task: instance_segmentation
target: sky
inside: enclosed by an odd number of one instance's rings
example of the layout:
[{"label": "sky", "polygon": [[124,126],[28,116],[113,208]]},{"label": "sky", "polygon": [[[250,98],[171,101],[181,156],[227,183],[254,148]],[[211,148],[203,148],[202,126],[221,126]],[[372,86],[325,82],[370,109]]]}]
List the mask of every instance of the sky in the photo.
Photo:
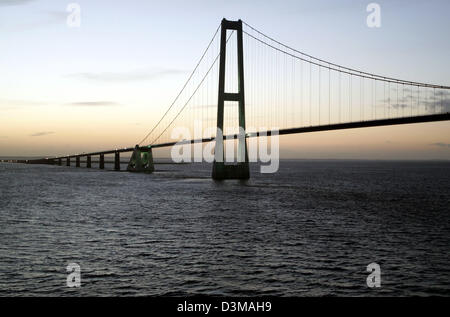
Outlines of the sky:
[{"label": "sky", "polygon": [[[449,0],[405,1],[400,0],[376,1],[381,7],[381,28],[369,28],[366,23],[368,1],[349,0],[283,1],[252,0],[196,1],[117,1],[95,0],[78,1],[48,0],[0,0],[0,156],[51,156],[133,146],[144,136],[165,111],[195,65],[222,18],[243,20],[284,43],[321,58],[354,68],[404,79],[450,86]],[[450,122],[420,124],[361,129],[283,136],[280,141],[282,158],[429,159],[450,159]],[[69,27],[67,5],[75,2],[81,9],[80,27]]]}]

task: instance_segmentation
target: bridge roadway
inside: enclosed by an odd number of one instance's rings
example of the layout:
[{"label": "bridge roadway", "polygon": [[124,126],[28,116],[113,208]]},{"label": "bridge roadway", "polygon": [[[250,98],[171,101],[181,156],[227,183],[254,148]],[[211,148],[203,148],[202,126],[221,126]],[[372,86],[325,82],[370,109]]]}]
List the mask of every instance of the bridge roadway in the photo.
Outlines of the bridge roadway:
[{"label": "bridge roadway", "polygon": [[[348,129],[397,125],[419,123],[445,121],[450,120],[450,112],[446,113],[386,119],[382,119],[366,121],[361,121],[323,125],[295,128],[282,129],[278,131],[278,135],[284,135],[304,133],[324,131],[341,130]],[[120,153],[133,152],[136,147],[129,147],[127,148],[117,149],[102,151],[62,156],[51,158],[46,158],[30,160],[17,160],[14,162],[32,164],[42,164],[61,165],[62,160],[66,160],[66,165],[70,167],[70,159],[75,158],[77,167],[80,167],[80,157],[86,157],[87,167],[91,167],[91,157],[100,155],[100,168],[104,168],[104,155],[115,154],[115,170],[120,170]],[[141,152],[149,151],[149,149],[168,147],[178,145],[211,142],[216,138],[210,136],[209,138],[186,140],[143,146],[139,147]],[[253,137],[268,136],[272,136],[272,131],[262,131],[258,132],[251,132],[246,134],[247,138]],[[238,139],[238,134],[224,136],[225,139]]]}]

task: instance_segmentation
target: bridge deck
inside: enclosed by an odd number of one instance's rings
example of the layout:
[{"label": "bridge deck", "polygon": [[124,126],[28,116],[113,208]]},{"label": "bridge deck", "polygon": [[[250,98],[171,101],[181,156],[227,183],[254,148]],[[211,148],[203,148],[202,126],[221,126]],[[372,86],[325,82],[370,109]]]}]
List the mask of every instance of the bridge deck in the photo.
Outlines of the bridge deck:
[{"label": "bridge deck", "polygon": [[[386,119],[353,122],[314,126],[283,129],[278,131],[278,135],[283,135],[326,131],[350,129],[372,127],[407,124],[431,122],[444,121],[450,120],[450,113],[443,113],[441,114],[436,114],[388,119]],[[52,160],[57,159],[62,159],[101,155],[113,154],[118,152],[121,153],[134,151],[135,147],[128,147],[130,148],[115,149],[109,150],[56,157],[51,158]],[[210,142],[216,139],[213,137],[208,138],[178,141],[151,145],[151,148],[158,148],[169,147],[177,145]],[[267,136],[272,136],[272,131],[261,131],[259,132],[255,132],[247,133],[246,138],[254,137]],[[223,136],[227,139],[238,139],[238,134]],[[27,162],[31,163],[41,161],[44,159],[38,160],[30,160]],[[149,146],[141,147],[141,151],[148,150]]]}]

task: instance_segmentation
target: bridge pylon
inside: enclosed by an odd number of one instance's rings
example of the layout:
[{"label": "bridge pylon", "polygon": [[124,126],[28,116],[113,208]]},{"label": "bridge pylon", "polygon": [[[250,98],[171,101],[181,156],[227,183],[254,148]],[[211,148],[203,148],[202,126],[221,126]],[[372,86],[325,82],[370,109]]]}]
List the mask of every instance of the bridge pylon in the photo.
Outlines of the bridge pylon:
[{"label": "bridge pylon", "polygon": [[137,172],[152,173],[154,170],[154,164],[153,159],[152,150],[151,146],[144,148],[140,148],[139,145],[136,145],[129,162],[127,169],[127,171],[132,172]]},{"label": "bridge pylon", "polygon": [[[244,69],[242,20],[232,21],[223,19],[221,25],[220,54],[219,77],[218,100],[217,123],[217,129],[212,178],[217,180],[230,179],[248,179],[250,176],[245,130],[245,106],[244,83]],[[239,128],[237,164],[225,164],[224,159],[224,135],[223,131],[224,119],[224,105],[225,101],[231,101],[238,102],[239,114]],[[238,73],[238,92],[225,92],[225,77],[227,34],[227,30],[234,30],[237,35],[237,51]]]},{"label": "bridge pylon", "polygon": [[104,169],[104,165],[105,163],[104,158],[104,154],[100,154],[99,157],[99,167],[100,169]]}]

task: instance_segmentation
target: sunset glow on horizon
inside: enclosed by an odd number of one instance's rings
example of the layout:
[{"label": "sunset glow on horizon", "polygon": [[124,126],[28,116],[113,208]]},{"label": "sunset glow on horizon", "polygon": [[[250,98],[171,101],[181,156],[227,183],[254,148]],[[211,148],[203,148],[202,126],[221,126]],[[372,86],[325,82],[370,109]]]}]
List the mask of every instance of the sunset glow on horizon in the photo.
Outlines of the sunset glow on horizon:
[{"label": "sunset glow on horizon", "polygon": [[[233,1],[214,3],[203,1],[180,1],[154,2],[133,1],[113,3],[106,1],[77,1],[81,9],[81,27],[67,27],[67,2],[45,0],[19,1],[0,1],[0,68],[2,72],[0,79],[0,157],[15,156],[55,156],[135,146],[160,119],[188,77],[223,17],[247,21],[291,46],[338,64],[408,80],[450,86],[450,45],[445,34],[450,25],[446,15],[450,10],[449,1],[410,2],[406,5],[399,1],[378,1],[382,9],[382,26],[376,30],[365,25],[367,1],[314,2],[288,1],[281,3],[263,1],[255,8],[251,2]],[[450,159],[450,122],[440,122],[300,134],[280,137],[280,158],[371,159]],[[167,156],[164,150],[156,150],[156,156]],[[199,11],[194,20],[189,13],[194,9]]]}]

